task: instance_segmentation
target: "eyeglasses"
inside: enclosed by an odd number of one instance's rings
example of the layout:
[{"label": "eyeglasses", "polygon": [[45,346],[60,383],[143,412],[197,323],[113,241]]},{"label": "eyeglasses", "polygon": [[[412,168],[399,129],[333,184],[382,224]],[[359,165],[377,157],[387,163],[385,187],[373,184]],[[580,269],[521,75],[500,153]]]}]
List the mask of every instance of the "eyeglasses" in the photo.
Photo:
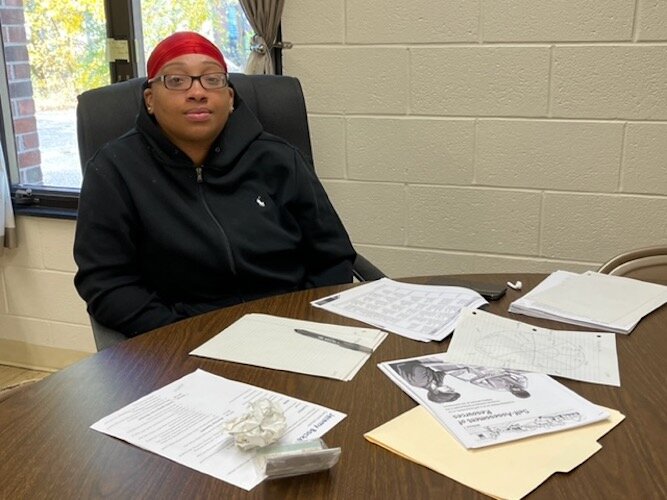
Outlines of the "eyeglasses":
[{"label": "eyeglasses", "polygon": [[162,81],[165,87],[170,90],[177,90],[182,91],[189,90],[192,86],[195,80],[198,80],[202,87],[207,90],[212,90],[224,88],[228,85],[228,78],[227,74],[223,72],[217,73],[210,73],[198,76],[170,74],[159,76],[152,79],[147,83],[151,84],[158,80]]}]

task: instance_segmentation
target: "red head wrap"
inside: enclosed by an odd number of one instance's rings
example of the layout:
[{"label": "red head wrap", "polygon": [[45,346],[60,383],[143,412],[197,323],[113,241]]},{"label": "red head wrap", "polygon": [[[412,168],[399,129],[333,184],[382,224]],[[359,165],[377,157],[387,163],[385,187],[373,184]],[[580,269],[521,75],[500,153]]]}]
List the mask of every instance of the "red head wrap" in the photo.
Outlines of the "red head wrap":
[{"label": "red head wrap", "polygon": [[206,38],[194,32],[177,32],[159,42],[149,57],[147,64],[147,75],[149,79],[154,78],[162,67],[168,62],[177,57],[187,54],[202,54],[210,57],[220,63],[226,73],[227,67],[223,56],[220,50],[211,42]]}]

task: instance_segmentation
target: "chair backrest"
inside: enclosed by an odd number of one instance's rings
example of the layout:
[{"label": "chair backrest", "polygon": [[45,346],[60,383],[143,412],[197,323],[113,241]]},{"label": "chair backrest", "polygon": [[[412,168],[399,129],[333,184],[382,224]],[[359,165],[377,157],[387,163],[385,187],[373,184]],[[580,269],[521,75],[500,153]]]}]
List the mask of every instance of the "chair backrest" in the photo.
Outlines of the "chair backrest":
[{"label": "chair backrest", "polygon": [[[281,137],[300,149],[307,161],[312,166],[312,153],[305,102],[302,89],[298,79],[290,76],[230,74],[230,80],[235,90],[255,114],[267,132]],[[84,170],[87,162],[102,145],[122,135],[134,126],[136,116],[143,101],[142,88],[145,78],[136,78],[130,80],[87,91],[78,96],[77,115],[77,132],[81,165]]]},{"label": "chair backrest", "polygon": [[667,285],[667,245],[663,245],[638,249],[623,253],[613,258],[601,266],[598,270],[598,272],[614,275],[623,276],[656,283]]}]

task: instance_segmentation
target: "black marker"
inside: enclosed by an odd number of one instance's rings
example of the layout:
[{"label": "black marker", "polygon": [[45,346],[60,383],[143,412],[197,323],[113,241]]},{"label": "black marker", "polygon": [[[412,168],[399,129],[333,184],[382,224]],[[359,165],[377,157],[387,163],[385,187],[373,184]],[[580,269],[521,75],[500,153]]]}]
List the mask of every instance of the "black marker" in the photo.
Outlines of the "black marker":
[{"label": "black marker", "polygon": [[371,354],[373,353],[373,349],[362,345],[351,342],[346,341],[307,330],[301,329],[294,329],[295,332],[315,339],[331,343],[342,347],[367,353]]}]

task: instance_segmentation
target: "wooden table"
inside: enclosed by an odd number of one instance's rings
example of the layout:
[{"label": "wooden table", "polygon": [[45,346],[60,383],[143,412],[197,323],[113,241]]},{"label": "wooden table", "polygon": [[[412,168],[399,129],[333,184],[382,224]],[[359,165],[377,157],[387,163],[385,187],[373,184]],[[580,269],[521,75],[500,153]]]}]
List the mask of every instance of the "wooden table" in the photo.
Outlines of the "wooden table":
[{"label": "wooden table", "polygon": [[[346,287],[330,287],[269,298],[221,310],[165,327],[106,350],[53,375],[0,403],[0,499],[177,498],[246,498],[361,499],[488,498],[481,494],[365,441],[363,434],[415,406],[414,402],[376,368],[378,362],[444,351],[448,342],[419,343],[391,334],[350,383],[187,356],[189,352],[243,315],[258,312],[353,326],[358,323],[309,306],[310,301]],[[95,421],[198,368],[339,410],[349,415],[324,437],[329,446],[342,446],[341,462],[331,471],[263,483],[248,492],[88,428]],[[538,499],[634,499],[667,498],[667,420],[666,415],[667,305],[642,320],[630,336],[617,335],[622,387],[618,388],[561,379],[563,383],[590,401],[620,410],[628,418],[600,440],[603,448],[571,473],[554,475],[528,497]],[[519,279],[525,284],[522,292],[509,291],[502,300],[491,303],[487,310],[505,316],[510,302],[542,280],[544,275],[470,275],[470,280],[502,282]],[[557,329],[574,329],[568,325],[512,315],[521,321]],[[429,277],[413,280],[428,284]]]}]

